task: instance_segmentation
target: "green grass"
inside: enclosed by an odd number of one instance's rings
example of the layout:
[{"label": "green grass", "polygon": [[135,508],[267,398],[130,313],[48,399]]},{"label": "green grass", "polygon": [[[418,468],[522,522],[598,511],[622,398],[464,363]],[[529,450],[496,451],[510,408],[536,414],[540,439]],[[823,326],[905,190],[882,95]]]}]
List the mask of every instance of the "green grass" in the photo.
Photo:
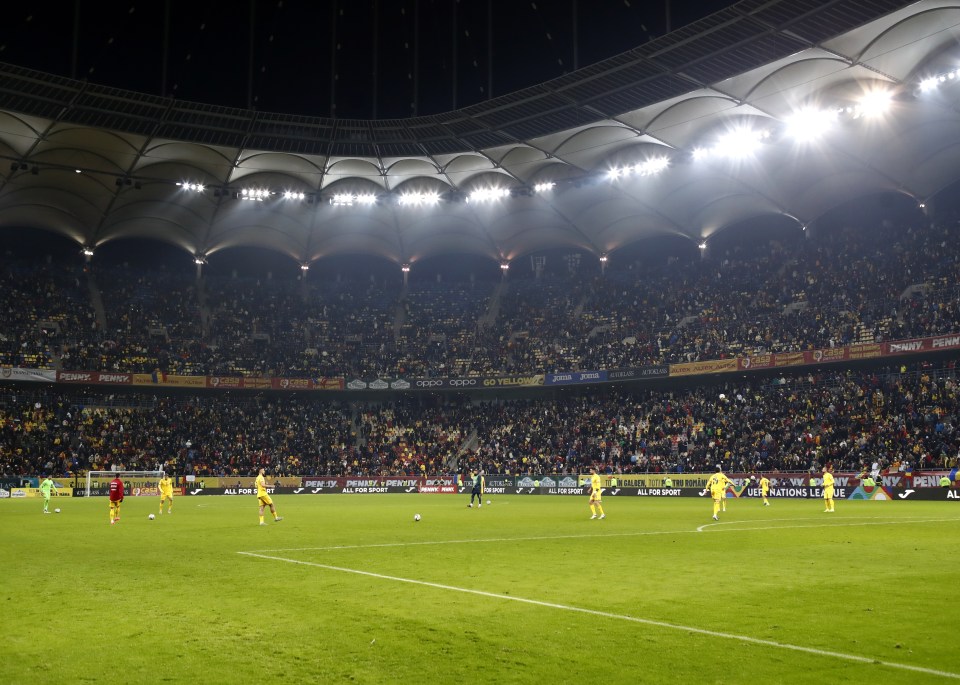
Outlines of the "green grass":
[{"label": "green grass", "polygon": [[147,520],[158,500],[127,498],[119,526],[109,526],[105,498],[59,500],[61,515],[41,515],[41,500],[2,500],[2,592],[6,630],[0,649],[3,683],[99,682],[534,683],[934,683],[960,678],[953,656],[959,621],[953,607],[960,511],[948,503],[840,501],[835,514],[823,514],[821,502],[777,500],[765,509],[757,500],[732,500],[717,526],[705,500],[607,499],[607,520],[590,521],[585,497],[494,497],[492,506],[467,510],[465,496],[423,495],[322,496],[276,497],[284,522],[258,527],[254,497],[177,497],[174,515]]}]

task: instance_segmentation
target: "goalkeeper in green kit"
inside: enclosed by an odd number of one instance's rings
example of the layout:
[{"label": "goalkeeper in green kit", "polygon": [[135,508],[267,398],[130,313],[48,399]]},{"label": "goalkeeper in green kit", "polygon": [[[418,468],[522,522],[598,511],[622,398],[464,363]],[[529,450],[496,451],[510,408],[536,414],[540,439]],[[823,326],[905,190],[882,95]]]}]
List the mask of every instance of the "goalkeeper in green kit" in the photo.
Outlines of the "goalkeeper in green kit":
[{"label": "goalkeeper in green kit", "polygon": [[44,504],[43,513],[48,514],[50,513],[49,506],[52,488],[53,489],[57,488],[55,484],[47,475],[40,484],[39,488],[44,499]]}]

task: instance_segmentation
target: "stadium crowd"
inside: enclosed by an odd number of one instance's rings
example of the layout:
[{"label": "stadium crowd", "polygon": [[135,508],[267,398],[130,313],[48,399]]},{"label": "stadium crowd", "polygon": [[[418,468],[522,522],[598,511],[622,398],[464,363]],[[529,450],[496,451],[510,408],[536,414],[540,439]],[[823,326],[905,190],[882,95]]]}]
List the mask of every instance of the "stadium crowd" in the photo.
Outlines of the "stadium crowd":
[{"label": "stadium crowd", "polygon": [[479,280],[402,280],[353,274],[335,281],[236,275],[198,277],[191,271],[134,269],[126,265],[37,263],[7,255],[0,364],[64,370],[212,375],[375,378],[486,375],[622,368],[841,346],[959,331],[960,222],[944,220],[923,225],[915,218],[774,241],[745,241],[701,255],[663,259],[661,263],[623,262],[604,269],[580,253],[540,260],[529,272],[513,274],[503,283]]},{"label": "stadium crowd", "polygon": [[[0,367],[201,375],[375,378],[489,375],[623,368],[913,338],[960,331],[960,221],[942,215],[936,222],[916,213],[817,233],[782,233],[775,239],[721,241],[704,252],[675,250],[602,264],[582,253],[531,255],[529,271],[515,267],[508,277],[409,278],[345,271],[319,278],[213,273],[99,261],[24,258],[6,251],[0,291]],[[960,451],[955,359],[872,371],[843,368],[734,382],[720,379],[669,391],[611,385],[519,399],[411,394],[389,401],[327,401],[326,397],[267,393],[163,394],[0,384],[0,471],[4,475],[76,475],[92,469],[165,469],[183,475],[249,475],[262,465],[277,475],[415,475],[480,469],[492,474],[575,473],[592,464],[609,473],[702,471],[719,462],[736,471],[806,471],[827,463],[849,471],[877,461],[889,468],[954,468]]]},{"label": "stadium crowd", "polygon": [[89,469],[165,470],[182,475],[252,475],[261,465],[275,475],[424,475],[481,469],[490,474],[583,473],[591,464],[608,473],[703,472],[720,463],[732,471],[769,473],[807,471],[829,463],[837,470],[857,470],[876,463],[895,470],[909,463],[915,471],[957,467],[960,454],[960,393],[954,360],[872,370],[839,369],[670,390],[615,386],[534,399],[497,399],[411,395],[390,402],[360,403],[327,402],[314,396],[229,393],[185,395],[110,394],[109,390],[0,386],[0,475],[9,476],[45,473],[58,476],[80,475]]}]

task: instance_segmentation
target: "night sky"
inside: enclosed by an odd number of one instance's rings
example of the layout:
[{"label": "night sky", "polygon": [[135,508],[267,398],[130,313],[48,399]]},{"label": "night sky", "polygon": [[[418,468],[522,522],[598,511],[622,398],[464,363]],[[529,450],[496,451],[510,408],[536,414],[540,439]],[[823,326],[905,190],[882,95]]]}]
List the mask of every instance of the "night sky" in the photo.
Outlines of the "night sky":
[{"label": "night sky", "polygon": [[50,0],[11,4],[0,27],[0,61],[109,86],[217,105],[314,116],[368,119],[394,119],[438,113],[467,106],[549,80],[630,49],[723,8],[733,3],[722,0],[450,0],[184,1]]}]

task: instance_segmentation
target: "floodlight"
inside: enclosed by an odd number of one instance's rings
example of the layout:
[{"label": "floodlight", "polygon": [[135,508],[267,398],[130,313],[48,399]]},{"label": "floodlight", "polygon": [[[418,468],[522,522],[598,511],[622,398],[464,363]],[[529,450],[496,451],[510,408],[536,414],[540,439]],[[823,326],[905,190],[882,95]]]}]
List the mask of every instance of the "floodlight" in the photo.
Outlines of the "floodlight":
[{"label": "floodlight", "polygon": [[892,101],[892,92],[887,90],[874,90],[864,95],[860,100],[856,108],[854,117],[874,118],[883,115],[890,108]]},{"label": "floodlight", "polygon": [[669,159],[664,156],[650,158],[643,162],[636,164],[635,171],[643,175],[651,175],[659,172],[665,169],[669,166]]},{"label": "floodlight", "polygon": [[478,189],[471,192],[467,199],[468,202],[487,202],[503,198],[509,195],[510,191],[506,188],[492,187],[493,188]]},{"label": "floodlight", "polygon": [[718,139],[712,150],[716,154],[734,159],[751,156],[758,151],[761,145],[761,141],[770,135],[766,130],[756,130],[745,127],[740,127],[727,132]]},{"label": "floodlight", "polygon": [[810,142],[823,135],[833,125],[837,118],[837,110],[822,110],[811,108],[803,108],[787,117],[784,121],[786,134],[799,142]]},{"label": "floodlight", "polygon": [[240,199],[261,202],[272,194],[271,190],[258,188],[243,188],[240,193]]},{"label": "floodlight", "polygon": [[399,204],[407,206],[434,205],[438,203],[440,198],[439,193],[435,192],[420,193],[411,192],[401,194],[399,198]]}]

